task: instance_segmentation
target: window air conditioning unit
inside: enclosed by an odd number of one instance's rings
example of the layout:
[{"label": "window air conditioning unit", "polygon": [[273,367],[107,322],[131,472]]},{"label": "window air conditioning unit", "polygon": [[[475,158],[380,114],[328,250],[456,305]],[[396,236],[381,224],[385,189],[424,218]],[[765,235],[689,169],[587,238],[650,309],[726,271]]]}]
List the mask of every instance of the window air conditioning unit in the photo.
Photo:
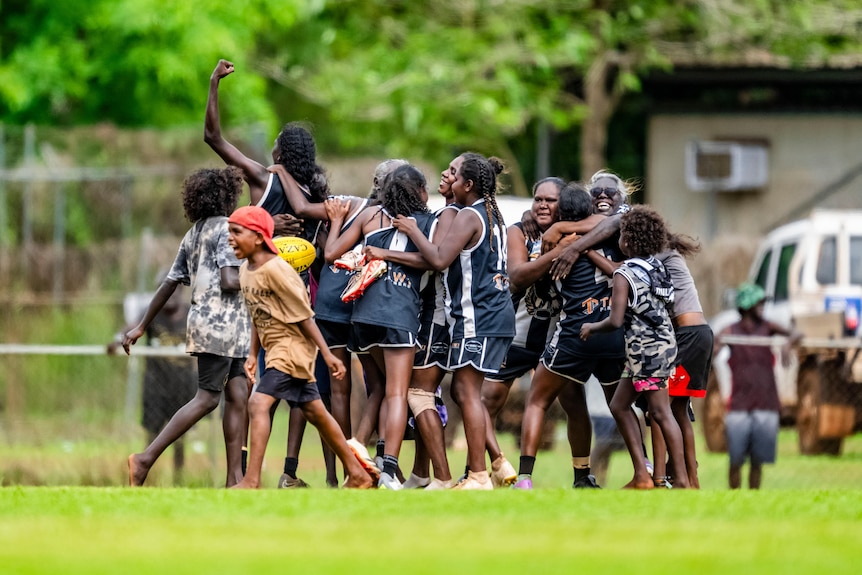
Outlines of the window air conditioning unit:
[{"label": "window air conditioning unit", "polygon": [[686,184],[692,191],[729,191],[750,190],[764,187],[768,180],[768,150],[767,145],[727,141],[692,141],[687,144],[685,168]]}]

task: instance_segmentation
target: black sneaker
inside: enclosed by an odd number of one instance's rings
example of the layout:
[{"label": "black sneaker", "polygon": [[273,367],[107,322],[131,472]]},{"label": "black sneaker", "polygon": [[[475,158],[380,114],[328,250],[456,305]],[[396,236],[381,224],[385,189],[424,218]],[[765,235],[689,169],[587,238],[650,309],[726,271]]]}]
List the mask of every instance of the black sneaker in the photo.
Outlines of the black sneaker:
[{"label": "black sneaker", "polygon": [[600,487],[597,483],[596,479],[594,475],[591,474],[586,476],[579,479],[573,483],[573,488],[579,488],[600,489]]}]

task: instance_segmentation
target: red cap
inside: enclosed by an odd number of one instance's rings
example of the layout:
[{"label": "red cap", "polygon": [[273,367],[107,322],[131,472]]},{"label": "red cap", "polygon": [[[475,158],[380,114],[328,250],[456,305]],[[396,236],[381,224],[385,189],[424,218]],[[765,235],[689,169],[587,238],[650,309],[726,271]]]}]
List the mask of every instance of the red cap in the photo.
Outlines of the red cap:
[{"label": "red cap", "polygon": [[264,239],[265,245],[272,253],[277,254],[279,253],[272,240],[274,229],[274,221],[271,215],[263,208],[256,206],[244,206],[235,210],[228,219],[229,223],[234,223],[253,231],[261,233]]}]

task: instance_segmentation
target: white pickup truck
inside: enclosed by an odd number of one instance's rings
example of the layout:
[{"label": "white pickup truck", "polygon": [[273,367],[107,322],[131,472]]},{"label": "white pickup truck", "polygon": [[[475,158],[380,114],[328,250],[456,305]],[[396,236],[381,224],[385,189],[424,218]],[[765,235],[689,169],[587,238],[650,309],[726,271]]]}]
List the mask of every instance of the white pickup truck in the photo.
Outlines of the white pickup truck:
[{"label": "white pickup truck", "polygon": [[[808,218],[779,227],[766,236],[759,248],[750,268],[749,280],[763,287],[768,297],[764,311],[767,319],[785,326],[793,326],[805,336],[791,365],[785,368],[779,360],[775,362],[776,379],[782,404],[782,423],[795,423],[799,433],[800,452],[804,454],[840,453],[843,438],[862,429],[862,329],[859,324],[862,313],[862,211],[814,210]],[[728,352],[725,347],[714,359],[704,409],[704,432],[709,450],[720,451],[726,449],[724,434],[724,413],[731,386],[727,357]],[[713,318],[709,323],[716,334],[739,318],[737,311],[728,309]],[[773,346],[776,353],[781,342],[775,339]]]}]

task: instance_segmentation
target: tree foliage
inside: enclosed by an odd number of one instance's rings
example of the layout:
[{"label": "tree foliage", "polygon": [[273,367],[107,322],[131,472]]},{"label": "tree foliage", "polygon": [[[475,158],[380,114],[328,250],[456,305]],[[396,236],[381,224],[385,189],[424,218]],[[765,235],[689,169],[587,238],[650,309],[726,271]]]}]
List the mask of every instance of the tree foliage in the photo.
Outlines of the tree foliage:
[{"label": "tree foliage", "polygon": [[[206,96],[206,79],[218,59],[229,55],[243,66],[252,57],[258,36],[288,29],[309,12],[304,1],[290,0],[201,1],[137,0],[4,0],[0,12],[0,118],[11,123],[78,124],[109,122],[130,126],[168,126],[200,121]],[[243,103],[230,108],[236,119],[273,120],[272,107],[267,99],[266,82],[260,75],[250,74],[237,79]]]},{"label": "tree foliage", "polygon": [[223,0],[172,2],[165,0],[4,0],[0,14],[0,121],[62,124],[109,122],[130,126],[191,124],[200,121],[209,73],[220,56],[236,62],[237,72],[223,91],[222,111],[228,122],[261,121],[274,128],[281,121],[294,119],[295,102],[273,98],[267,82],[279,83],[321,115],[312,119],[335,135],[339,150],[447,161],[451,154],[468,148],[505,157],[518,174],[509,142],[540,122],[558,131],[581,127],[581,175],[604,165],[607,127],[624,93],[640,89],[640,79],[652,69],[677,65],[847,65],[859,50],[862,15],[858,0],[550,0]]}]

